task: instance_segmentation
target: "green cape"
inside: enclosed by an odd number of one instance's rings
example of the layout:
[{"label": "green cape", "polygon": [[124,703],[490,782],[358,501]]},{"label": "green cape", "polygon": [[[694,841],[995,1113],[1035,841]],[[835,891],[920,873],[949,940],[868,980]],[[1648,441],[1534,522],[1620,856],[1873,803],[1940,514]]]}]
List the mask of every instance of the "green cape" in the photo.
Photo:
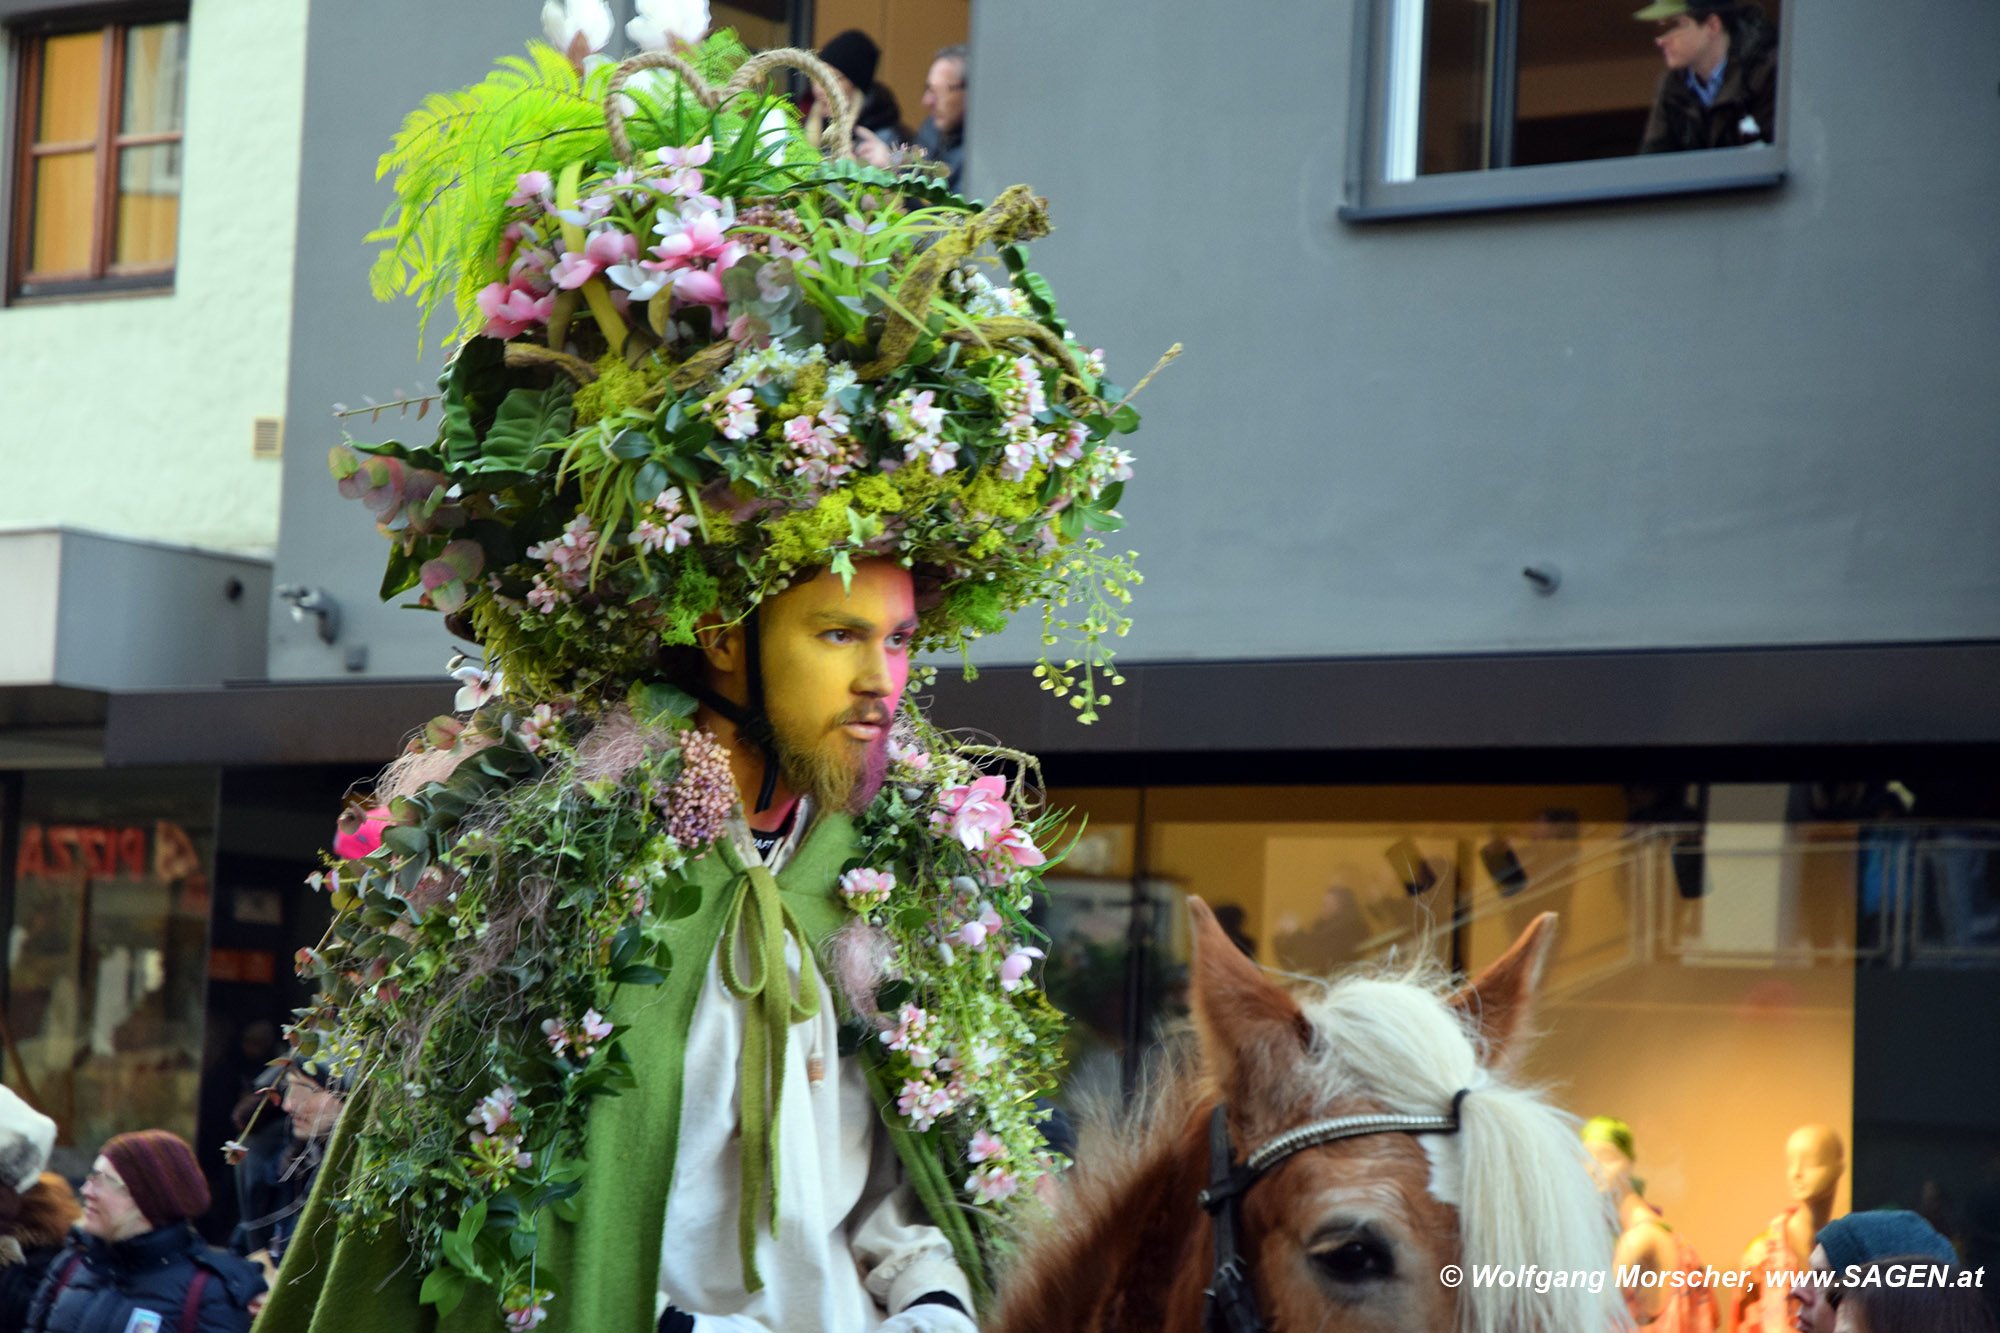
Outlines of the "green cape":
[{"label": "green cape", "polygon": [[[617,987],[606,1015],[618,1026],[637,1086],[593,1102],[585,1138],[585,1170],[574,1224],[549,1217],[538,1246],[538,1283],[557,1288],[541,1333],[649,1333],[656,1327],[655,1305],[664,1216],[678,1141],[686,1036],[708,967],[722,934],[738,874],[719,853],[692,863],[687,873],[702,895],[696,912],[665,925],[672,966],[664,984]],[[342,1230],[330,1206],[346,1177],[355,1126],[367,1123],[378,1082],[357,1088],[337,1130],[255,1333],[490,1333],[504,1327],[495,1292],[475,1284],[448,1318],[418,1301],[423,1277],[398,1236],[367,1237]],[[842,814],[818,818],[802,845],[776,878],[785,903],[816,954],[827,937],[852,916],[837,896],[836,881],[858,846],[853,822]],[[936,1139],[912,1133],[891,1116],[890,1134],[920,1202],[950,1242],[976,1293],[985,1294],[983,1264],[975,1235],[955,1197],[953,1164],[941,1160]],[[870,1063],[868,1076],[879,1105],[891,1100],[878,1067]]]}]

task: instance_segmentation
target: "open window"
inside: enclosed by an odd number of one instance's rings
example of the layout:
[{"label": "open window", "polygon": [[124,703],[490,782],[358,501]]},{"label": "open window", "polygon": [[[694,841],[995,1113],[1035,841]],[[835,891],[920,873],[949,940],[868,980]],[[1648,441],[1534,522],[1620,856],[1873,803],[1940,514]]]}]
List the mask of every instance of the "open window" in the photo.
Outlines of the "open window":
[{"label": "open window", "polygon": [[1776,185],[1783,179],[1781,0],[1358,0],[1353,158],[1342,217],[1355,221]]}]

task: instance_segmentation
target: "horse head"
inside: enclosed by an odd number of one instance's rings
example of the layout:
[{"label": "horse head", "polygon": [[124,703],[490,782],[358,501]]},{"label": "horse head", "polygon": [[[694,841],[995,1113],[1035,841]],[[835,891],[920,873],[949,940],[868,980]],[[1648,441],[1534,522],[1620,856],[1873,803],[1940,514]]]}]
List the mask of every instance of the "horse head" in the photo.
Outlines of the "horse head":
[{"label": "horse head", "polygon": [[[1532,1031],[1533,1000],[1555,937],[1555,916],[1544,913],[1478,977],[1455,989],[1414,977],[1354,976],[1296,993],[1275,983],[1233,945],[1204,903],[1194,899],[1195,947],[1193,997],[1202,1073],[1223,1107],[1237,1160],[1303,1126],[1374,1114],[1457,1120],[1455,1133],[1377,1131],[1305,1148],[1278,1160],[1241,1201],[1241,1245],[1264,1318],[1272,1328],[1349,1333],[1415,1329],[1477,1333],[1589,1333],[1615,1327],[1622,1316],[1608,1278],[1612,1230],[1569,1119],[1513,1078]],[[1529,1266],[1543,1274],[1597,1273],[1599,1290],[1537,1280]],[[1482,1270],[1530,1273],[1510,1287],[1475,1281]]]}]

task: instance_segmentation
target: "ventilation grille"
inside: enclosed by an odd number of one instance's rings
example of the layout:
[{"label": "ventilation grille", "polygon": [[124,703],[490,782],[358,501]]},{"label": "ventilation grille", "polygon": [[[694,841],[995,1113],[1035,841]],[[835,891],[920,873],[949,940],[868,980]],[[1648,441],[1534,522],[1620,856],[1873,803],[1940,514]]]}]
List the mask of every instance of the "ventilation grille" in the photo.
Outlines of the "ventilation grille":
[{"label": "ventilation grille", "polygon": [[252,451],[254,459],[276,459],[281,457],[283,444],[283,421],[281,417],[261,416],[253,419]]}]

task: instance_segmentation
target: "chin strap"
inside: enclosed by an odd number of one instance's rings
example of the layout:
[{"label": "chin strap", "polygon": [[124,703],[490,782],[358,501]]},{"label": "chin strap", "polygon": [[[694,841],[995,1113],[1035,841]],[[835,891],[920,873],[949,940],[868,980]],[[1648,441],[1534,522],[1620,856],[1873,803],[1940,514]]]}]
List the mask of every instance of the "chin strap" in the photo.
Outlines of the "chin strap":
[{"label": "chin strap", "polygon": [[760,612],[753,607],[745,622],[745,650],[748,700],[742,706],[701,684],[691,685],[687,690],[696,700],[735,725],[740,737],[756,747],[763,756],[762,776],[753,814],[769,809],[773,801],[778,776],[777,743],[766,705],[761,655]]}]

